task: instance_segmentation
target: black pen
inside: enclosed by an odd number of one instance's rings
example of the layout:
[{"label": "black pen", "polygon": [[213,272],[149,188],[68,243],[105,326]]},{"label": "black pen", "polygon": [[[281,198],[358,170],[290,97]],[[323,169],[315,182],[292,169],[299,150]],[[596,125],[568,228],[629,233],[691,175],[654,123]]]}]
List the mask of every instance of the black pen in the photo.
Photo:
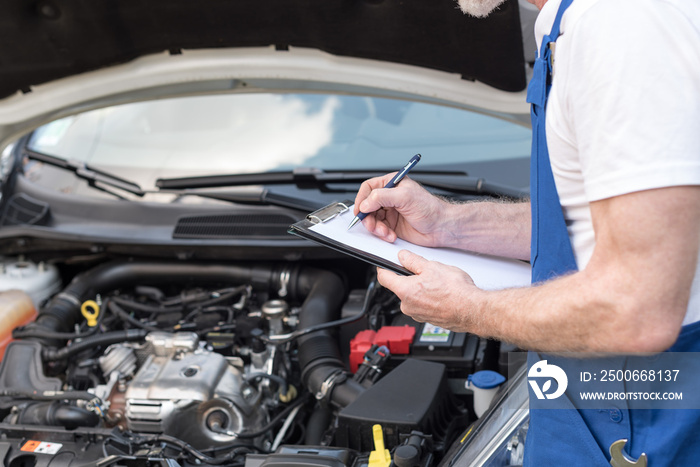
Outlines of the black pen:
[{"label": "black pen", "polygon": [[[393,188],[415,167],[421,158],[421,154],[415,154],[410,160],[397,174],[383,188]],[[368,214],[368,213],[359,212],[357,216],[353,219],[349,226],[347,230],[351,228],[357,223],[363,220]]]}]

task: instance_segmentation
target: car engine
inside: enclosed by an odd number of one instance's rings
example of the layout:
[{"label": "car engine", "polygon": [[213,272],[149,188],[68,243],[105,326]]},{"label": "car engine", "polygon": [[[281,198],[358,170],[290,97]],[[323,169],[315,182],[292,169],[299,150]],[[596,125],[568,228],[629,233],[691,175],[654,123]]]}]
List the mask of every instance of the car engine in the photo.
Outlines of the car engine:
[{"label": "car engine", "polygon": [[9,466],[146,465],[376,465],[380,457],[398,466],[435,466],[476,418],[466,378],[479,370],[493,370],[507,375],[502,344],[416,322],[401,313],[399,299],[378,284],[370,267],[349,277],[342,264],[204,262],[120,259],[53,265],[6,257],[1,273],[22,269],[12,284],[25,292],[0,292],[3,332],[14,339],[1,345],[4,353],[0,367],[0,448]]}]

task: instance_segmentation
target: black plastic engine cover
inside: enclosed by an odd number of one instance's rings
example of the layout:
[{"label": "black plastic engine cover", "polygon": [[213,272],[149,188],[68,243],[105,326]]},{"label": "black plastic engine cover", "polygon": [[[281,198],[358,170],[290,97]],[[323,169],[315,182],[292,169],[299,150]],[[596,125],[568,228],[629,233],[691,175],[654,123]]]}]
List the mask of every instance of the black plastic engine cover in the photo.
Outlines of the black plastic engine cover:
[{"label": "black plastic engine cover", "polygon": [[408,435],[414,430],[430,434],[437,440],[444,439],[455,416],[461,416],[462,412],[448,388],[445,364],[413,359],[408,359],[363,393],[351,404],[343,409],[338,416],[335,444],[362,452],[374,450],[372,426],[378,424],[382,425],[386,449],[390,449],[400,443],[400,435]]}]

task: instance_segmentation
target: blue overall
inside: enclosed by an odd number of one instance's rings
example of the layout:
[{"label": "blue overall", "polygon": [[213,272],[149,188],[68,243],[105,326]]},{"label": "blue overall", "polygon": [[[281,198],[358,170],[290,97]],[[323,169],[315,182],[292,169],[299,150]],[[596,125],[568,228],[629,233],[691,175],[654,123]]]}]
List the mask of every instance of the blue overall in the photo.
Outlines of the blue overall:
[{"label": "blue overall", "polygon": [[[629,410],[625,402],[618,402],[603,410],[577,410],[567,395],[576,390],[574,378],[570,377],[568,391],[557,400],[565,408],[557,409],[534,409],[531,397],[530,423],[525,448],[525,466],[537,467],[544,466],[610,466],[609,446],[617,440],[627,439],[626,454],[635,459],[646,452],[649,467],[700,465],[700,410]],[[531,163],[531,198],[532,220],[531,257],[533,284],[577,270],[576,263],[554,180],[547,149],[545,129],[545,111],[552,78],[552,57],[551,46],[559,37],[561,17],[574,0],[562,0],[550,34],[544,37],[534,68],[534,74],[528,88],[527,100],[531,105],[533,136]],[[700,322],[683,327],[677,341],[668,351],[700,352]],[[542,355],[531,352],[528,359],[529,366],[542,359],[562,367],[568,375],[576,375],[580,368],[576,360]],[[626,360],[621,357],[618,363],[623,368]],[[624,390],[623,386],[611,390]]]}]

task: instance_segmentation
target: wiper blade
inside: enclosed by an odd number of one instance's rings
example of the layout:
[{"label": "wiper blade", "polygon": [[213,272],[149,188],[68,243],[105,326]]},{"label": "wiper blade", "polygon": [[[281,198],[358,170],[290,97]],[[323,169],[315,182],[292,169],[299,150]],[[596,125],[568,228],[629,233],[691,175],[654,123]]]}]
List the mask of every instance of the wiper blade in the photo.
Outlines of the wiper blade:
[{"label": "wiper blade", "polygon": [[500,196],[517,199],[523,199],[529,197],[529,191],[520,189],[511,186],[493,182],[481,177],[446,175],[416,175],[410,174],[412,178],[425,186],[461,194],[477,195]]},{"label": "wiper blade", "polygon": [[[52,166],[73,172],[78,178],[88,181],[89,185],[99,189],[103,189],[95,185],[97,183],[113,187],[140,197],[143,197],[146,193],[138,184],[109,173],[91,167],[81,161],[68,160],[53,156],[41,153],[30,149],[24,148],[24,154],[28,159],[39,161]],[[109,193],[119,196],[119,195],[110,191]]]},{"label": "wiper blade", "polygon": [[287,172],[271,172],[204,176],[160,179],[156,180],[156,186],[162,189],[207,188],[258,185],[277,185],[281,184],[288,185],[293,184],[301,188],[322,188],[329,183],[360,183],[366,179],[386,173],[382,171],[338,171],[328,172],[315,168],[297,168]]},{"label": "wiper blade", "polygon": [[[187,189],[263,185],[295,185],[301,189],[317,189],[323,192],[347,192],[347,190],[330,189],[327,184],[354,184],[361,183],[370,178],[384,175],[392,170],[358,171],[347,170],[341,171],[326,171],[316,168],[297,168],[292,171],[282,172],[270,172],[243,174],[217,175],[177,178],[157,179],[155,185],[162,189]],[[451,175],[461,177],[466,177],[467,173],[456,171],[430,171],[412,170],[411,177],[417,180],[424,175],[435,176],[442,176]]]},{"label": "wiper blade", "polygon": [[[219,175],[160,179],[156,180],[156,186],[162,189],[186,189],[262,185],[293,184],[302,189],[307,188],[318,189],[323,192],[346,192],[355,190],[341,190],[328,188],[328,184],[361,183],[369,178],[379,176],[392,171],[325,171],[315,168],[300,168],[287,172],[274,172],[243,174]],[[427,171],[413,170],[410,177],[425,186],[461,194],[500,196],[515,198],[524,198],[528,196],[528,191],[489,181],[483,178],[468,176],[466,172]]]},{"label": "wiper blade", "polygon": [[[190,190],[176,191],[172,192],[180,197],[187,196],[195,196],[231,202],[239,204],[260,205],[266,205],[283,207],[306,212],[311,212],[321,208],[326,204],[310,200],[302,199],[272,192],[264,188],[260,189],[247,191],[235,192],[223,191],[219,192],[209,191],[198,191]],[[161,192],[169,193],[166,190]]]}]

